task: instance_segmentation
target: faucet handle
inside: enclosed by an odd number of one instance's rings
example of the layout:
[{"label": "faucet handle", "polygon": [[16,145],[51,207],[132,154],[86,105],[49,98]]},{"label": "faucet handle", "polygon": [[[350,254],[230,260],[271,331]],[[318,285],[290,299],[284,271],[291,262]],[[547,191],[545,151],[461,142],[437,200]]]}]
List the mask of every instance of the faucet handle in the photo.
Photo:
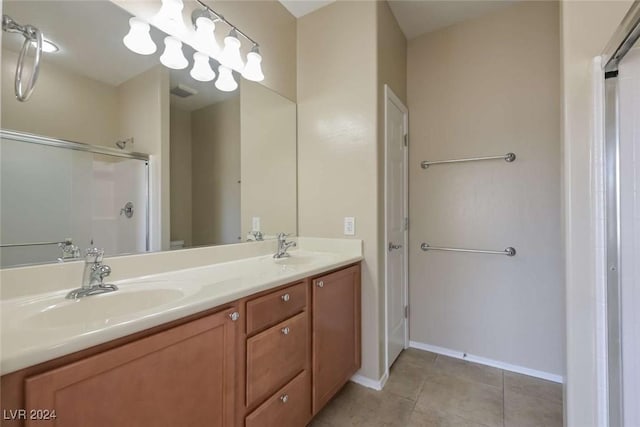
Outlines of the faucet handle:
[{"label": "faucet handle", "polygon": [[276,235],[276,236],[278,240],[283,240],[291,234],[283,233],[285,232],[281,232]]},{"label": "faucet handle", "polygon": [[86,252],[86,259],[85,257],[86,262],[95,263],[101,263],[103,259],[104,253],[104,249],[102,249],[95,247],[91,247],[93,248],[88,248]]}]

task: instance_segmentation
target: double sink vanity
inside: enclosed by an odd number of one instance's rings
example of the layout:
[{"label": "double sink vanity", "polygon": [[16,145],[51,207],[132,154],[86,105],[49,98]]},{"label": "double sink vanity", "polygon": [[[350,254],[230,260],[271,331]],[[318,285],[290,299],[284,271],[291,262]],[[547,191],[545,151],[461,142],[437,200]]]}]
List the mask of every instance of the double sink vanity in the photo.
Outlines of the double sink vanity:
[{"label": "double sink vanity", "polygon": [[[286,257],[275,259],[270,253],[150,275],[115,281],[117,291],[75,299],[65,298],[71,288],[5,298],[2,302],[2,425],[115,426],[141,425],[246,426],[305,426],[360,367],[360,281],[361,241],[299,238],[299,248]],[[119,264],[115,258],[111,266],[116,274]],[[214,247],[181,251],[212,251]],[[162,254],[145,254],[137,257],[158,257]],[[265,242],[260,247],[269,248],[276,245]]]}]

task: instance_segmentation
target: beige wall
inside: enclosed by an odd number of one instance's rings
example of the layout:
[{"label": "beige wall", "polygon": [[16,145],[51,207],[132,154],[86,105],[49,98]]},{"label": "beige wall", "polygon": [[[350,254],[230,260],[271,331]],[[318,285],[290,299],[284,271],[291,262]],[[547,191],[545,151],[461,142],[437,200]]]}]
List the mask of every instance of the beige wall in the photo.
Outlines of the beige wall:
[{"label": "beige wall", "polygon": [[[296,32],[297,20],[276,0],[240,1],[218,0],[211,4],[214,9],[222,14],[260,44],[260,49],[263,59],[262,65],[265,79],[261,84],[292,100],[296,100]],[[247,51],[252,47],[243,41],[243,51]],[[226,34],[218,35],[218,40],[222,41]]]},{"label": "beige wall", "polygon": [[2,128],[15,130],[95,145],[113,146],[118,137],[117,93],[114,87],[77,74],[46,61],[43,62],[36,88],[28,102],[19,102],[14,95],[14,81],[17,58],[16,52],[2,49]]},{"label": "beige wall", "polygon": [[171,241],[183,239],[185,247],[192,246],[192,157],[191,116],[190,112],[171,106],[170,113],[170,175]]},{"label": "beige wall", "polygon": [[117,91],[118,95],[119,133],[125,137],[134,137],[134,143],[133,150],[150,154],[150,208],[151,250],[168,250],[170,242],[170,183],[169,112],[170,108],[169,99],[169,71],[164,67],[159,65],[119,85]]},{"label": "beige wall", "polygon": [[[407,101],[407,41],[386,1],[377,1],[377,73],[378,154],[378,232],[379,240],[378,249],[380,286],[379,313],[385,313],[385,305],[384,282],[386,278],[384,259],[386,251],[384,190],[385,150],[385,121],[384,114],[385,100],[384,85],[387,84],[391,89],[406,105]],[[380,315],[378,319],[381,343],[379,347],[379,372],[385,372],[386,344],[384,340],[384,333],[386,326],[386,319],[384,315]]]},{"label": "beige wall", "polygon": [[[564,374],[564,298],[561,225],[561,174],[559,10],[557,2],[534,2],[516,4],[478,19],[465,22],[410,40],[408,58],[408,100],[410,112],[410,268],[411,340],[437,346],[555,375]],[[433,166],[426,170],[420,168],[421,160],[498,155],[515,151],[518,160],[511,164],[499,161]],[[466,247],[501,250],[510,245],[517,249],[517,257],[437,252],[424,253],[420,248],[421,241],[437,246]]]},{"label": "beige wall", "polygon": [[267,235],[273,235],[279,232],[296,235],[297,229],[297,161],[296,138],[296,104],[259,84],[243,80],[241,84],[240,103],[241,211],[241,235],[244,240],[248,232],[252,231],[252,217],[260,217],[261,231]]},{"label": "beige wall", "polygon": [[598,409],[596,367],[596,324],[595,283],[592,270],[584,267],[594,263],[592,255],[593,237],[588,213],[590,210],[590,162],[589,141],[593,140],[592,96],[590,68],[593,58],[601,54],[606,44],[632,3],[631,1],[561,1],[562,85],[564,168],[564,193],[566,255],[566,321],[567,325],[566,350],[567,378],[565,396],[566,425],[570,427],[598,426]]},{"label": "beige wall", "polygon": [[376,85],[376,4],[372,2],[335,2],[298,20],[298,172],[299,233],[304,236],[342,237],[344,216],[356,217],[356,238],[364,239],[364,256],[362,280],[362,364],[361,374],[375,380],[380,379],[379,274],[378,239],[377,146],[376,118],[377,112]]},{"label": "beige wall", "polygon": [[193,206],[192,210],[193,238],[193,245],[233,243],[240,241],[240,179],[240,95],[192,112],[192,182]]},{"label": "beige wall", "polygon": [[388,83],[403,100],[406,96],[406,41],[386,3],[344,1],[331,4],[298,20],[298,217],[300,235],[343,238],[343,218],[352,215],[356,220],[356,238],[364,239],[364,254],[362,292],[362,376],[378,381],[384,373],[384,335],[383,230],[383,178],[382,173],[383,151],[382,124],[384,84]]}]

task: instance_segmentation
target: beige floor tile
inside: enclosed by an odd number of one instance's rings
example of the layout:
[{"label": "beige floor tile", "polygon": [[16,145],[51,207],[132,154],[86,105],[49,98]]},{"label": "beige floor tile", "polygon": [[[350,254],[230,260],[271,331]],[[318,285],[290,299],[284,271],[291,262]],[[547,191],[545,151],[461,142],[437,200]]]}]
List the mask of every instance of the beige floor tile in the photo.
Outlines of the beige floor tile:
[{"label": "beige floor tile", "polygon": [[422,366],[408,362],[406,360],[397,360],[391,368],[389,377],[384,388],[385,392],[393,393],[399,396],[415,401],[421,390],[425,379],[430,371]]},{"label": "beige floor tile", "polygon": [[349,426],[402,427],[406,426],[414,406],[415,402],[401,397],[392,393],[375,391],[355,384],[349,383],[316,417],[317,421],[335,427]]},{"label": "beige floor tile", "polygon": [[562,427],[562,385],[518,374],[510,373],[497,369],[412,349],[403,352],[392,367],[389,379],[383,392],[372,390],[350,382],[316,417],[310,426],[315,427],[519,427]]},{"label": "beige floor tile", "polygon": [[435,409],[433,409],[426,412],[422,412],[416,409],[412,414],[409,423],[406,427],[486,427],[486,425],[467,420],[455,414],[451,414]]},{"label": "beige floor tile", "polygon": [[509,390],[543,399],[558,401],[562,402],[563,397],[562,392],[562,384],[560,384],[545,380],[524,375],[505,371],[504,374],[504,384],[505,390]]},{"label": "beige floor tile", "polygon": [[458,377],[446,375],[437,375],[426,379],[416,404],[416,410],[425,413],[435,410],[457,415],[467,420],[493,427],[503,426],[503,393],[501,388],[478,382],[464,380]]},{"label": "beige floor tile", "polygon": [[434,364],[434,368],[439,373],[458,377],[465,380],[477,382],[493,386],[502,388],[503,384],[503,371],[500,369],[469,362],[462,360],[440,355],[438,355]]},{"label": "beige floor tile", "polygon": [[551,400],[538,398],[530,395],[523,394],[507,389],[506,388],[504,397],[505,427],[562,427],[563,423],[563,409],[562,402]]},{"label": "beige floor tile", "polygon": [[436,360],[437,354],[429,352],[412,348],[407,349],[403,350],[396,361],[396,365],[399,362],[405,364],[410,364],[417,365],[423,367],[428,365]]}]

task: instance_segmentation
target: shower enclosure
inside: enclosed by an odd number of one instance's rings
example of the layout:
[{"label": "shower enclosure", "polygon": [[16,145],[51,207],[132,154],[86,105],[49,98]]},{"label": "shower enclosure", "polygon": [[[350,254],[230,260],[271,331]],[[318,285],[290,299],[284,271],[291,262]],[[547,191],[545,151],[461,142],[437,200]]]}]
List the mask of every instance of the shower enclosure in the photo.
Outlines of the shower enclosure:
[{"label": "shower enclosure", "polygon": [[0,134],[0,267],[71,260],[80,256],[88,246],[103,247],[108,255],[149,251],[149,193],[148,156],[101,147],[3,130]]},{"label": "shower enclosure", "polygon": [[640,2],[635,2],[615,34],[604,53],[605,101],[605,130],[604,171],[606,258],[606,283],[608,394],[609,426],[630,426],[640,425],[640,408],[638,404],[640,397],[640,324],[638,314],[640,303],[640,161]]}]

